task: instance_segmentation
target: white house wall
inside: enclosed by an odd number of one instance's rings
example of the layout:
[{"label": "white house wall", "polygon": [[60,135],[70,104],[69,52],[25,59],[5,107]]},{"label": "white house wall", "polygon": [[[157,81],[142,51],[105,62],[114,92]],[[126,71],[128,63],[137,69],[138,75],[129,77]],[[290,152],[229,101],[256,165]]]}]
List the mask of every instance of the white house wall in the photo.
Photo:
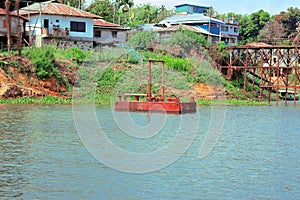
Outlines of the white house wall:
[{"label": "white house wall", "polygon": [[[60,29],[70,28],[70,22],[73,21],[80,22],[84,22],[86,25],[86,31],[84,32],[79,32],[69,31],[69,36],[74,37],[89,38],[93,38],[93,19],[91,18],[83,18],[66,16],[50,15],[42,15],[41,18],[38,14],[37,16],[31,16],[30,18],[30,22],[31,30],[33,30],[35,26],[35,31],[34,35],[41,35],[41,22],[42,24],[42,29],[44,26],[44,19],[48,19],[49,21],[49,33],[52,33],[52,30],[54,25],[59,25]],[[59,23],[56,23],[56,20],[59,20]],[[26,29],[29,30],[28,25],[28,23]]]}]

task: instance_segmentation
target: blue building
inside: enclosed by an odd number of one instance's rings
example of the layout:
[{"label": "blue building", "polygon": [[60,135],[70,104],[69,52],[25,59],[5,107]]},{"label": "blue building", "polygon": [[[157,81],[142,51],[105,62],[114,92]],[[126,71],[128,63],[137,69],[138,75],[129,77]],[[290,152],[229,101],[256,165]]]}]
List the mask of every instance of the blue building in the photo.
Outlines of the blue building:
[{"label": "blue building", "polygon": [[195,5],[189,4],[181,4],[174,7],[176,8],[176,13],[179,14],[202,14],[208,11],[210,7],[204,6]]},{"label": "blue building", "polygon": [[237,44],[238,40],[238,36],[239,26],[238,21],[233,19],[225,21],[226,20],[219,20],[212,17],[208,16],[210,12],[210,7],[205,6],[201,6],[189,4],[183,4],[175,6],[176,10],[176,14],[172,16],[168,17],[164,19],[158,23],[159,26],[168,28],[172,26],[180,25],[191,26],[195,29],[197,29],[197,32],[201,33],[209,37],[210,41],[213,43],[220,41],[224,41],[228,45],[233,45]]}]

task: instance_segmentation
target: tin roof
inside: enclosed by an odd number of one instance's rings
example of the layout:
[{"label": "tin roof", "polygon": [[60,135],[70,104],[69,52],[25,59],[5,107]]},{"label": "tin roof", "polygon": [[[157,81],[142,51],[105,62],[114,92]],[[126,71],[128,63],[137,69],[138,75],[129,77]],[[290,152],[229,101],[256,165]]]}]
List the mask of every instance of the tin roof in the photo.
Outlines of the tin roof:
[{"label": "tin roof", "polygon": [[[0,15],[6,15],[6,10],[1,8],[0,9]],[[13,16],[18,17],[18,15],[16,13],[12,12],[10,12],[10,15]],[[22,18],[26,20],[27,20],[27,18],[23,16],[19,16]]]},{"label": "tin roof", "polygon": [[94,26],[109,27],[115,27],[119,28],[122,26],[112,23],[111,23],[102,19],[95,19],[94,22]]},{"label": "tin roof", "polygon": [[243,45],[243,47],[269,47],[273,46],[266,43],[260,42],[252,42],[250,43],[245,44],[247,45]]},{"label": "tin roof", "polygon": [[54,2],[56,1],[46,1],[48,2],[36,3],[35,3],[27,7],[24,7],[20,9],[20,14],[23,15],[23,16],[28,14],[28,12],[31,14],[39,14],[40,10],[42,14],[55,15],[69,16],[78,17],[88,18],[99,19],[103,17],[98,16],[82,10],[75,8],[72,7],[65,4]]},{"label": "tin roof", "polygon": [[226,25],[226,23],[216,19],[212,18],[209,17],[202,14],[194,14],[190,15],[175,15],[168,17],[164,19],[157,24],[159,24],[163,25],[164,24],[169,24],[173,25],[180,24],[190,24],[205,23],[209,23],[209,21],[212,23]]},{"label": "tin roof", "polygon": [[6,10],[1,8],[0,9],[0,15],[6,15]]}]

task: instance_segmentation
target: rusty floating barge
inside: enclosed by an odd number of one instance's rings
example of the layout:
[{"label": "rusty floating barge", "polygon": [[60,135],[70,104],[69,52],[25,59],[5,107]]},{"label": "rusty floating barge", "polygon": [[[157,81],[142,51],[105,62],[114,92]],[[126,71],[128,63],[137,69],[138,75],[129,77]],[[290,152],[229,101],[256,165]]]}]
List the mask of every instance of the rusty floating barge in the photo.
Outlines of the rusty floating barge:
[{"label": "rusty floating barge", "polygon": [[[176,97],[165,98],[164,91],[164,60],[156,60],[148,59],[148,88],[147,94],[128,94],[118,95],[118,98],[115,104],[115,110],[118,111],[142,112],[159,112],[171,114],[175,114],[194,113],[197,111],[197,106],[195,101],[193,97],[190,98],[190,102],[180,102],[180,98]],[[161,97],[154,97],[151,93],[151,63],[162,63],[162,76]],[[140,98],[142,97],[146,97],[146,101],[141,101]],[[133,97],[133,100],[127,100],[127,99]]]}]

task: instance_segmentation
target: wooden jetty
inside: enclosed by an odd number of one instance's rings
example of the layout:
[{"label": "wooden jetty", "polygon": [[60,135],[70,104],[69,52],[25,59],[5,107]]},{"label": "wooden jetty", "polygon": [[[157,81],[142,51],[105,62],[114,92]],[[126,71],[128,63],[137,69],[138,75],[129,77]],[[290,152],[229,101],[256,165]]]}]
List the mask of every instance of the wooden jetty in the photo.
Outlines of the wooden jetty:
[{"label": "wooden jetty", "polygon": [[[246,88],[247,82],[250,82],[252,86],[252,92],[253,96],[258,96],[262,99],[264,90],[268,90],[268,100],[270,103],[271,93],[276,93],[276,106],[280,98],[280,90],[292,91],[296,94],[300,87],[299,71],[300,69],[300,46],[232,46],[228,47],[229,53],[221,62],[217,63],[220,72],[221,72],[229,79],[230,79],[237,74],[242,74],[244,78],[244,90],[246,93]],[[255,85],[260,88],[259,95],[255,94],[254,87]],[[294,106],[298,98],[294,95]],[[286,102],[288,98],[283,98]]]}]

